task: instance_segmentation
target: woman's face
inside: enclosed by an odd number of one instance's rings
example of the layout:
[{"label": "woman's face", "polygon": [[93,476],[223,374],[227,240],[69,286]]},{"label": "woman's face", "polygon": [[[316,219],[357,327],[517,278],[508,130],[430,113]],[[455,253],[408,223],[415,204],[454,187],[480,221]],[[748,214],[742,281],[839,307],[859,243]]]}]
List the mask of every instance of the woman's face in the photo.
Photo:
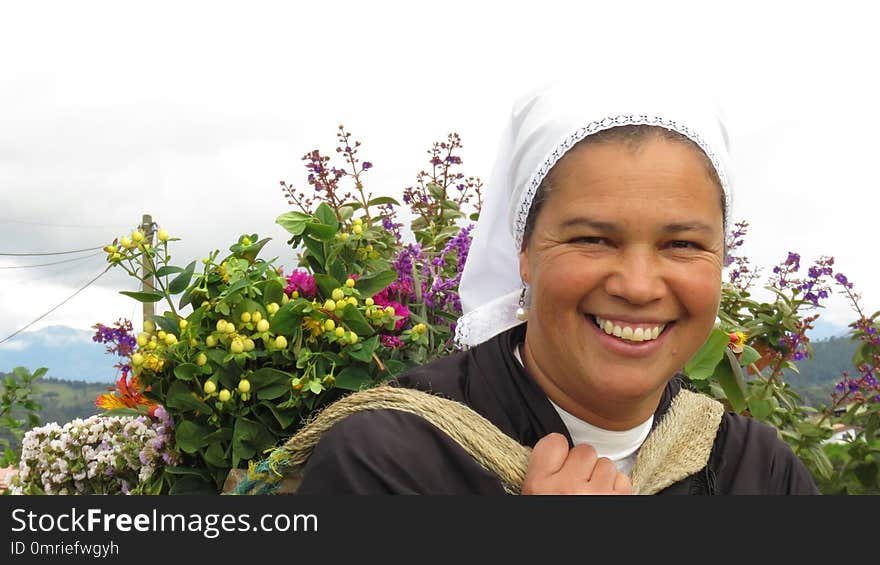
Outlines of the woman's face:
[{"label": "woman's face", "polygon": [[527,367],[550,398],[567,411],[606,429],[628,429],[647,419],[655,411],[666,382],[703,344],[713,327],[719,304],[724,236],[719,187],[710,179],[699,150],[681,142],[649,137],[635,149],[618,142],[604,142],[573,149],[554,167],[551,191],[520,257],[521,276],[530,287],[531,300],[524,353]]}]

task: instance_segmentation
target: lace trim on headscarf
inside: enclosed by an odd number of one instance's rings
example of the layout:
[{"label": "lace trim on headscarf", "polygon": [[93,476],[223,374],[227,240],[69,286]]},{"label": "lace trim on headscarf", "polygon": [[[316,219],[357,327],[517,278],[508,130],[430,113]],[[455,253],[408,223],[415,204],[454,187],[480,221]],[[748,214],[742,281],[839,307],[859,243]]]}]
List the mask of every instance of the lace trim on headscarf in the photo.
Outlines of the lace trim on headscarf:
[{"label": "lace trim on headscarf", "polygon": [[710,160],[721,182],[727,210],[730,208],[730,192],[725,172],[714,152],[698,133],[684,124],[658,116],[651,116],[643,114],[635,115],[619,115],[592,122],[586,126],[579,129],[565,139],[553,149],[530,179],[521,199],[516,217],[514,221],[516,250],[520,250],[527,220],[533,200],[539,186],[550,170],[574,145],[589,135],[614,127],[630,125],[650,125],[663,127],[677,132],[689,138],[698,145]]}]

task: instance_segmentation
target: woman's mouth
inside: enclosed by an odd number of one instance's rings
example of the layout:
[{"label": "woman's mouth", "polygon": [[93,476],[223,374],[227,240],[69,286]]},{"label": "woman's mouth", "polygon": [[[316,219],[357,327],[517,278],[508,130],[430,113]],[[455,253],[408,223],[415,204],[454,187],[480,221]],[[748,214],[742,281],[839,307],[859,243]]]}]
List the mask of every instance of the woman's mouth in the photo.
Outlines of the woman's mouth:
[{"label": "woman's mouth", "polygon": [[629,342],[643,342],[656,340],[672,322],[666,323],[647,322],[641,323],[635,323],[606,319],[593,315],[591,317],[595,325],[607,335],[616,337]]}]

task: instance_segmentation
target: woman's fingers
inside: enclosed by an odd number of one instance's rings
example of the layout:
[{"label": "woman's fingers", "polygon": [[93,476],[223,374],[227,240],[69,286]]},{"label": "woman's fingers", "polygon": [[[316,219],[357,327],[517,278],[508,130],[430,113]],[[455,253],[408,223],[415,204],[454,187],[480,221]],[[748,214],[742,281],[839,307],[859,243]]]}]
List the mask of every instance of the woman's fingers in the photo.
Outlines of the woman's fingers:
[{"label": "woman's fingers", "polygon": [[614,463],[609,458],[599,458],[591,445],[583,444],[569,449],[567,439],[560,434],[550,434],[537,442],[530,455],[529,464],[522,490],[522,494],[631,494],[631,485],[628,477],[618,471]]},{"label": "woman's fingers", "polygon": [[632,495],[632,486],[630,478],[626,475],[622,473],[618,473],[614,482],[613,490],[615,494],[628,495]]},{"label": "woman's fingers", "polygon": [[527,475],[533,475],[536,477],[547,477],[556,473],[562,468],[565,463],[569,453],[568,441],[562,434],[556,433],[551,433],[538,441],[535,445],[530,456]]}]

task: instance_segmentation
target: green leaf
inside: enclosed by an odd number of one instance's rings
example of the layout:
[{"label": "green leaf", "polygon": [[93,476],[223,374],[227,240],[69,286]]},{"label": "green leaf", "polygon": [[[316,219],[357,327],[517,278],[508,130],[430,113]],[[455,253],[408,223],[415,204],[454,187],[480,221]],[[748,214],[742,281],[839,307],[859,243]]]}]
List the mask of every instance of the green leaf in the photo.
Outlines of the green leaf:
[{"label": "green leaf", "polygon": [[396,206],[400,206],[399,202],[393,198],[385,196],[381,196],[383,197],[378,197],[368,201],[368,206],[386,205],[389,204]]},{"label": "green leaf", "polygon": [[166,399],[166,405],[171,408],[183,411],[196,411],[207,414],[211,412],[210,407],[197,397],[194,394],[188,385],[181,381],[175,381],[171,386],[168,391]]},{"label": "green leaf", "polygon": [[263,291],[263,300],[266,305],[273,303],[281,304],[284,291],[284,287],[280,281],[274,279],[270,279],[265,284]]},{"label": "green leaf", "polygon": [[337,232],[337,229],[329,225],[318,223],[310,223],[306,225],[306,232],[310,235],[322,241],[328,241],[332,240]]},{"label": "green leaf", "polygon": [[333,290],[342,286],[339,280],[330,275],[324,274],[315,274],[314,277],[316,283],[324,296],[330,296]]},{"label": "green leaf", "polygon": [[740,367],[733,354],[729,351],[729,357],[718,364],[714,374],[715,378],[722,388],[728,401],[735,412],[740,413],[746,408],[747,404],[745,400],[745,388]]},{"label": "green leaf", "polygon": [[158,277],[164,277],[171,274],[175,274],[180,273],[184,271],[184,269],[180,267],[170,265],[166,265],[158,268],[155,274]]},{"label": "green leaf", "polygon": [[304,232],[307,223],[311,221],[311,216],[298,212],[289,212],[276,217],[276,223],[282,226],[287,231],[293,235],[299,236]]},{"label": "green leaf", "polygon": [[120,294],[128,296],[142,303],[154,303],[164,299],[164,294],[157,291],[120,291]]},{"label": "green leaf", "polygon": [[175,437],[177,446],[183,451],[190,454],[195,453],[204,446],[203,439],[205,435],[204,430],[191,420],[184,420],[175,425]]},{"label": "green leaf", "polygon": [[153,321],[159,329],[169,333],[179,334],[179,322],[175,315],[170,313],[167,315],[153,315],[148,318]]},{"label": "green leaf", "polygon": [[374,329],[358,309],[358,308],[351,304],[346,304],[346,306],[340,315],[340,317],[350,329],[362,337],[368,336],[374,334]]},{"label": "green leaf", "polygon": [[753,398],[748,401],[749,411],[753,417],[764,422],[772,411],[771,403],[767,400],[757,398]]},{"label": "green leaf", "polygon": [[384,289],[398,278],[395,270],[386,270],[377,273],[359,278],[355,282],[355,287],[361,294],[363,298],[371,297]]},{"label": "green leaf", "polygon": [[698,380],[707,378],[712,375],[716,367],[724,356],[724,354],[730,341],[728,334],[718,329],[714,329],[709,337],[703,345],[685,365],[684,371],[689,378]]},{"label": "green leaf", "polygon": [[288,302],[279,309],[271,320],[270,329],[273,333],[288,336],[292,336],[299,327],[302,322],[300,313],[296,311],[297,302]]},{"label": "green leaf", "polygon": [[347,221],[352,217],[355,210],[361,207],[359,204],[346,204],[339,207],[339,213],[341,221]]},{"label": "green leaf", "polygon": [[747,366],[755,362],[762,357],[761,356],[760,353],[753,348],[747,345],[743,345],[743,352],[740,357],[739,363],[743,366]]},{"label": "green leaf", "polygon": [[185,381],[191,381],[195,375],[200,373],[200,368],[196,365],[192,363],[185,363],[179,365],[174,368],[174,374],[176,378]]},{"label": "green leaf", "polygon": [[384,378],[393,378],[397,376],[407,368],[407,365],[403,362],[398,360],[391,359],[383,361],[388,375]]},{"label": "green leaf", "polygon": [[283,384],[278,382],[277,384],[269,385],[257,391],[256,395],[259,400],[274,400],[288,393],[291,389],[290,383]]},{"label": "green leaf", "polygon": [[[337,281],[345,281],[348,277],[348,273],[344,267],[343,262],[339,260],[335,260],[328,265],[328,270],[330,275]],[[341,282],[340,284],[336,286],[341,286]]]},{"label": "green leaf", "polygon": [[232,468],[236,468],[241,460],[247,460],[252,458],[260,451],[271,446],[274,442],[274,436],[260,423],[242,417],[238,417],[235,423],[232,442],[233,452]]},{"label": "green leaf", "polygon": [[324,389],[323,385],[318,381],[314,380],[309,383],[309,389],[312,393],[316,395],[321,393]]},{"label": "green leaf", "polygon": [[339,223],[337,218],[331,207],[326,202],[322,202],[315,211],[315,216],[321,223],[332,227],[335,232],[339,227]]},{"label": "green leaf", "polygon": [[373,383],[369,373],[362,367],[348,366],[335,376],[335,386],[340,389],[356,391],[368,387]]},{"label": "green leaf", "polygon": [[282,428],[283,429],[288,429],[298,417],[298,410],[280,408],[269,402],[262,402],[261,404],[267,407],[272,413]]},{"label": "green leaf", "polygon": [[289,389],[293,375],[283,371],[268,367],[264,367],[252,372],[249,378],[253,390],[258,391],[265,389],[271,386],[280,384],[285,386],[285,390]]},{"label": "green leaf", "polygon": [[379,335],[376,335],[360,344],[350,347],[347,351],[352,358],[365,363],[369,363],[372,359],[372,355],[378,344]]},{"label": "green leaf", "polygon": [[227,296],[229,296],[250,285],[251,283],[249,278],[245,277],[236,281],[231,285],[227,288],[226,292]]},{"label": "green leaf", "polygon": [[208,480],[210,477],[209,473],[205,470],[200,468],[174,466],[165,467],[165,471],[171,475],[182,476],[193,476],[202,478]]},{"label": "green leaf", "polygon": [[226,459],[223,447],[218,443],[213,443],[204,451],[203,458],[206,463],[215,467],[229,467],[229,463]]},{"label": "green leaf", "polygon": [[169,285],[168,290],[169,294],[177,294],[182,292],[187,288],[190,283],[197,263],[193,260],[184,270],[173,279]]},{"label": "green leaf", "polygon": [[441,185],[434,183],[428,183],[427,187],[431,195],[438,200],[443,198],[443,188]]},{"label": "green leaf", "polygon": [[326,261],[323,242],[311,237],[304,237],[302,241],[308,251],[319,263],[322,267],[323,271],[323,266]]},{"label": "green leaf", "polygon": [[812,455],[817,468],[821,476],[826,480],[831,478],[833,474],[833,466],[827,455],[820,445],[814,445],[809,448],[809,450]]},{"label": "green leaf", "polygon": [[252,263],[254,262],[257,256],[262,249],[272,238],[265,238],[252,244],[243,250],[239,255],[244,259]]}]

